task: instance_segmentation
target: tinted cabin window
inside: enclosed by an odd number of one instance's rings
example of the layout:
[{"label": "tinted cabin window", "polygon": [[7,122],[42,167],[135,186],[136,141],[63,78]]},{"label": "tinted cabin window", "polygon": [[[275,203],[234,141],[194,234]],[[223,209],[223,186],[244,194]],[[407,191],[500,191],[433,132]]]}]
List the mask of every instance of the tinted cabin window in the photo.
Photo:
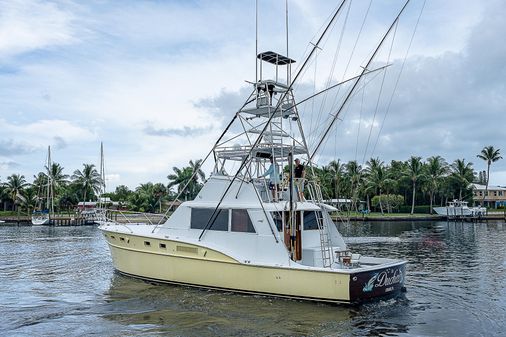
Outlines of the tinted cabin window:
[{"label": "tinted cabin window", "polygon": [[[209,221],[214,211],[214,208],[192,208],[191,213],[191,229],[204,229]],[[228,210],[220,209],[217,213],[213,222],[211,222],[208,228],[210,230],[228,231]]]},{"label": "tinted cabin window", "polygon": [[253,226],[250,218],[248,214],[247,210],[239,209],[233,209],[232,214],[231,231],[238,232],[244,232],[255,233],[255,230]]},{"label": "tinted cabin window", "polygon": [[276,225],[277,230],[281,232],[282,230],[282,214],[279,212],[271,212],[271,215],[274,221],[275,227]]},{"label": "tinted cabin window", "polygon": [[316,230],[318,229],[318,225],[315,211],[305,211],[303,216],[304,224],[303,226],[304,230]]}]

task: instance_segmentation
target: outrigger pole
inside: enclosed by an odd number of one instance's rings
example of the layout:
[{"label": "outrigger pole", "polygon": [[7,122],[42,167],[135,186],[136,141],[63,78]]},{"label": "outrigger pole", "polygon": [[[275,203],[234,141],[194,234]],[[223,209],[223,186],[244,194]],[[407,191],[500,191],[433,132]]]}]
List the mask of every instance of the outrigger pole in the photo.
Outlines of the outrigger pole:
[{"label": "outrigger pole", "polygon": [[328,134],[332,128],[339,115],[345,106],[358,84],[363,76],[367,73],[369,73],[368,68],[386,39],[399,19],[401,15],[411,0],[407,0],[404,5],[401,9],[389,28],[383,37],[372,55],[369,59],[366,65],[361,72],[353,86],[337,111],[334,116],[321,139],[310,157],[310,162],[312,160],[322,144],[325,140]]},{"label": "outrigger pole", "polygon": [[253,151],[259,144],[265,132],[269,126],[276,113],[280,108],[281,104],[290,91],[300,75],[318,47],[324,37],[334,22],[347,0],[342,0],[342,1],[324,30],[303,63],[299,70],[283,95],[279,100],[274,110],[265,124],[262,130],[259,134],[255,142],[248,152],[236,173],[223,193],[219,201],[207,223],[200,235],[198,239],[200,241],[202,237],[211,224],[216,220],[218,213],[219,206],[220,206],[231,187],[233,183],[245,166]]}]

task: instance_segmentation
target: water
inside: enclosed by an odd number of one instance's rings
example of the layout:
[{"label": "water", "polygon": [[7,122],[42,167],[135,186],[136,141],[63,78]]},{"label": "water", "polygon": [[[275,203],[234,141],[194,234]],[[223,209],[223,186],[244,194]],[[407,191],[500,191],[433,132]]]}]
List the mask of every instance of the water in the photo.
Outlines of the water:
[{"label": "water", "polygon": [[340,230],[347,236],[353,249],[379,256],[405,258],[409,261],[406,284],[408,291],[404,298],[368,304],[360,307],[347,307],[202,290],[185,287],[152,284],[119,275],[114,272],[107,247],[96,227],[32,227],[0,226],[0,335],[5,336],[396,336],[503,336],[506,328],[506,249],[506,223],[417,223],[380,223],[341,225]]}]

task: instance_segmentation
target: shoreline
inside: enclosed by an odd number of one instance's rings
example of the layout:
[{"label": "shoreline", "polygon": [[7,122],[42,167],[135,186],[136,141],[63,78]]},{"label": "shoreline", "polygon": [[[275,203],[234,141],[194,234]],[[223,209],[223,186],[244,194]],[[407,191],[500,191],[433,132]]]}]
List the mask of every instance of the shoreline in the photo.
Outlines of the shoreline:
[{"label": "shoreline", "polygon": [[[471,222],[495,220],[502,220],[506,221],[506,213],[494,213],[478,217],[449,218],[445,216],[413,214],[415,215],[406,214],[393,216],[389,215],[380,215],[348,216],[350,217],[343,216],[339,217],[335,215],[331,215],[333,221],[346,220],[357,222],[390,222],[413,221],[419,222],[430,221],[466,221]],[[94,225],[93,221],[68,216],[66,217],[57,217],[51,220],[57,222],[47,226],[57,226]],[[31,226],[31,216],[0,216],[0,221],[0,226],[5,225],[18,225]]]}]

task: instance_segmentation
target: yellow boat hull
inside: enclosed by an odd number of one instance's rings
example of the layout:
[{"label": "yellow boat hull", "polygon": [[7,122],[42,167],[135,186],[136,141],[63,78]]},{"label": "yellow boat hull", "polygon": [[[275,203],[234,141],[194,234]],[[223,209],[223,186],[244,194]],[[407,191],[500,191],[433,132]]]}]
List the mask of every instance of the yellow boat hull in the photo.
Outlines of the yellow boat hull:
[{"label": "yellow boat hull", "polygon": [[356,298],[350,298],[350,286],[352,278],[356,278],[354,274],[339,272],[332,270],[313,270],[282,267],[252,265],[245,263],[241,263],[230,257],[219,252],[203,247],[166,239],[160,239],[103,231],[110,248],[114,266],[120,273],[149,280],[240,292],[260,294],[320,301],[346,303],[356,302]]}]

